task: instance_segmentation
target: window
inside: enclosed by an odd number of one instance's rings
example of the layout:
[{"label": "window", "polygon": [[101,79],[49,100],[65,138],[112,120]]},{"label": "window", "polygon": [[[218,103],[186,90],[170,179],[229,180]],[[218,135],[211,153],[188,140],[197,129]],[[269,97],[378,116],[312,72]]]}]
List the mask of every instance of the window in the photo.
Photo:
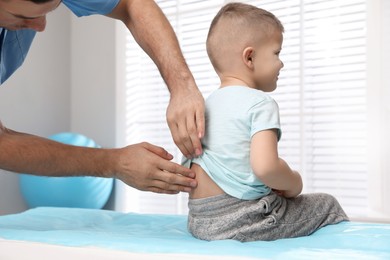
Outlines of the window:
[{"label": "window", "polygon": [[[360,218],[372,217],[372,201],[380,197],[383,203],[379,206],[379,212],[390,211],[384,208],[384,199],[390,197],[383,184],[374,197],[371,192],[374,177],[369,173],[373,169],[379,170],[374,175],[389,184],[389,178],[384,175],[389,168],[384,159],[385,154],[389,154],[388,148],[374,149],[377,155],[373,156],[368,153],[372,150],[370,130],[371,116],[378,111],[382,111],[383,118],[373,123],[389,130],[389,106],[383,115],[385,103],[382,97],[389,94],[382,81],[375,81],[379,84],[376,93],[369,91],[368,84],[370,75],[368,68],[369,56],[367,35],[368,17],[367,5],[371,3],[364,0],[332,1],[310,0],[264,0],[262,1],[243,1],[271,11],[281,20],[285,27],[283,48],[281,56],[285,66],[281,73],[277,90],[271,94],[279,103],[283,135],[279,145],[280,154],[291,166],[302,174],[304,181],[304,192],[325,192],[334,195],[351,217]],[[128,144],[146,141],[162,146],[172,153],[179,162],[181,157],[180,152],[174,145],[166,122],[165,113],[169,98],[169,94],[154,64],[138,46],[130,35],[126,35],[126,78],[125,99],[122,103],[126,122],[122,136],[124,143]],[[187,1],[159,0],[157,2],[168,18],[176,32],[185,57],[200,89],[206,99],[210,92],[218,87],[219,81],[208,59],[205,47],[206,38],[211,20],[226,1],[186,0]],[[185,193],[174,196],[139,192],[129,188],[120,187],[122,210],[149,213],[187,214],[187,197]],[[387,8],[372,8],[372,12],[381,11],[382,17],[388,17],[390,4],[383,1]],[[370,105],[377,100],[383,100],[382,105],[373,110]],[[389,34],[383,31],[378,35],[386,35],[387,47]],[[382,62],[384,66],[389,66],[388,59]],[[379,132],[384,135],[385,130]]]}]

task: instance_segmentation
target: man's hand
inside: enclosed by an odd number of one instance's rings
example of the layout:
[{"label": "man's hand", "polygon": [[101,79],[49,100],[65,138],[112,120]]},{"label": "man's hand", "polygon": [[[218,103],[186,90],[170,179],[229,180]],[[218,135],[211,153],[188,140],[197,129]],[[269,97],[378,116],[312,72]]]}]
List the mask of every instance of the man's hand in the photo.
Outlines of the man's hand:
[{"label": "man's hand", "polygon": [[205,123],[204,114],[205,110],[204,105],[204,98],[196,86],[191,91],[185,88],[179,90],[171,94],[171,97],[169,105],[167,109],[167,120],[174,142],[186,158],[196,157],[202,154],[202,147],[200,139],[204,136],[205,128]]},{"label": "man's hand", "polygon": [[195,173],[189,169],[180,165],[170,161],[174,157],[164,149],[145,142],[143,143],[128,146],[119,150],[119,169],[115,176],[125,183],[137,189],[145,191],[150,191],[158,193],[175,194],[181,191],[190,192],[193,187],[196,187]]}]

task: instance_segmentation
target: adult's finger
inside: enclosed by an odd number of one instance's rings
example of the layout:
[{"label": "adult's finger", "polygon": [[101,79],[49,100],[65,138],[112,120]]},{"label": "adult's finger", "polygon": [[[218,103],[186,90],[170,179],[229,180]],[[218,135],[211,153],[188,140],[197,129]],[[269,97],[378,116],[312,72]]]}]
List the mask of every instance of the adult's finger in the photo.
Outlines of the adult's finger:
[{"label": "adult's finger", "polygon": [[[189,178],[193,181],[193,178],[195,178],[195,172],[192,170],[179,164],[175,163],[171,161],[162,160],[160,161],[159,162],[158,167],[163,171],[159,173],[163,173],[162,175],[171,177],[172,178],[171,176],[181,175],[181,176]],[[166,179],[163,180],[166,181]],[[167,173],[169,174],[164,174]]]},{"label": "adult's finger", "polygon": [[185,157],[190,158],[192,154],[190,149],[188,149],[192,146],[187,144],[190,142],[190,138],[186,135],[186,131],[183,131],[182,128],[179,128],[183,125],[181,123],[180,125],[175,122],[171,124],[173,126],[169,125],[170,127],[171,134],[174,142],[179,149],[180,151]]},{"label": "adult's finger", "polygon": [[194,157],[201,155],[202,151],[202,146],[199,135],[200,135],[197,124],[196,119],[196,117],[192,117],[194,118],[189,118],[187,122],[187,132],[190,138],[193,152],[192,155]]},{"label": "adult's finger", "polygon": [[141,145],[151,152],[152,152],[157,155],[164,159],[168,160],[172,160],[173,159],[173,155],[172,155],[167,151],[163,148],[155,145],[149,144],[151,143],[143,142],[145,143],[141,143]]},{"label": "adult's finger", "polygon": [[191,131],[193,136],[197,135],[196,134],[196,128],[194,124],[193,118],[188,119],[187,117],[183,124],[178,125],[179,139],[177,145],[180,150],[180,147],[184,147],[183,151],[184,150],[188,152],[187,153],[186,158],[194,157],[195,153],[195,149],[193,143],[192,144]]},{"label": "adult's finger", "polygon": [[149,188],[152,190],[159,190],[159,192],[167,193],[170,194],[174,194],[180,192],[189,192],[193,189],[191,187],[185,186],[184,186],[177,184],[168,183],[163,181],[158,180],[154,180],[156,181],[153,181],[153,186]]}]

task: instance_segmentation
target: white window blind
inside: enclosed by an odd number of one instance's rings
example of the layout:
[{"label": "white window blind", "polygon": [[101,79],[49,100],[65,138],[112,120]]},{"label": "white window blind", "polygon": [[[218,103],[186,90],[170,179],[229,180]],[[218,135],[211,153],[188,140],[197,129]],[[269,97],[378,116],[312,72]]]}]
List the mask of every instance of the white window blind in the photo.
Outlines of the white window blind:
[{"label": "white window blind", "polygon": [[[281,73],[276,91],[270,94],[279,102],[283,135],[279,145],[280,154],[292,167],[300,172],[304,179],[304,192],[323,192],[334,194],[351,217],[366,217],[369,206],[368,196],[367,117],[366,80],[367,55],[366,16],[367,0],[328,1],[316,0],[263,0],[261,1],[243,1],[271,11],[281,20],[285,27],[283,48],[281,56],[285,66]],[[170,95],[154,64],[138,46],[129,34],[126,39],[126,100],[124,109],[126,113],[126,122],[125,139],[127,144],[145,141],[162,146],[174,155],[176,161],[180,161],[181,155],[173,143],[166,121],[165,114]],[[205,48],[205,42],[211,20],[226,1],[188,0],[158,0],[157,2],[171,23],[177,35],[185,57],[200,89],[206,99],[210,92],[218,87],[219,81],[209,61]],[[143,213],[154,213],[183,214],[187,213],[187,194],[171,196],[136,191],[130,188],[124,192],[128,194],[125,209]]]},{"label": "white window blind", "polygon": [[[293,9],[297,11],[291,14],[289,7],[272,11],[285,23],[286,30],[282,59],[286,64],[274,96],[280,105],[283,136],[280,146],[281,155],[295,168],[299,170],[304,178],[304,192],[327,192],[337,197],[349,215],[358,216],[367,212],[368,205],[367,194],[367,163],[366,158],[367,144],[365,83],[366,77],[365,69],[366,63],[366,43],[365,1],[351,1],[295,1]],[[273,10],[274,0],[268,9]]]}]

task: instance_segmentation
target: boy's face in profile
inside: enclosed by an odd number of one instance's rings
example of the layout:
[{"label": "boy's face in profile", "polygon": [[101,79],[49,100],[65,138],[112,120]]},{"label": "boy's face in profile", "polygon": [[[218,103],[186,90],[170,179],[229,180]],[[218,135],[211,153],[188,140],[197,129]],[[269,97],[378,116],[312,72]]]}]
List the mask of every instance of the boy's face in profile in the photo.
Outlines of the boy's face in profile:
[{"label": "boy's face in profile", "polygon": [[283,36],[280,31],[275,31],[269,36],[255,47],[252,59],[253,65],[253,80],[257,89],[261,90],[265,92],[270,92],[276,89],[278,77],[280,71],[284,65],[282,61],[280,60],[279,55],[282,48]]}]

